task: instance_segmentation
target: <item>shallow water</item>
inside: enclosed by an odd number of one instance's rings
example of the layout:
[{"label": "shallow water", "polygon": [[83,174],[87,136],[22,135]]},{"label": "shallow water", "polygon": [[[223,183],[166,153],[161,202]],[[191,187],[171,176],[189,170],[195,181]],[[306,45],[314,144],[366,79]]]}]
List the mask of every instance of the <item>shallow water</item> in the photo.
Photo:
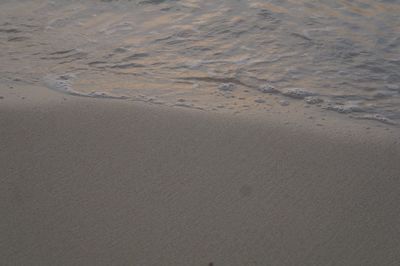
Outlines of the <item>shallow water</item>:
[{"label": "shallow water", "polygon": [[33,0],[18,1],[4,0],[0,2],[0,82],[10,81],[45,84],[50,88],[64,92],[91,97],[111,97],[137,100],[210,110],[224,109],[237,111],[254,108],[251,103],[241,104],[239,100],[251,99],[255,107],[299,101],[309,105],[317,105],[322,109],[344,113],[354,118],[371,119],[390,124],[399,124],[400,117],[400,2],[395,0],[321,0],[317,1],[305,0],[201,0],[80,0],[63,1]]}]

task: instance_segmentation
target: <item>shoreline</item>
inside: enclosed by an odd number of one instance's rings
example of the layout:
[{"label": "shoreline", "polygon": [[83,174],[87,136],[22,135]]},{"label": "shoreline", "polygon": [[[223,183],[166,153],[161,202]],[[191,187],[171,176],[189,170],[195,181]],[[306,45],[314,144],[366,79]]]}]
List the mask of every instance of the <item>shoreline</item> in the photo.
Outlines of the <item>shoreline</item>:
[{"label": "shoreline", "polygon": [[50,108],[57,108],[60,106],[66,106],[83,104],[114,105],[128,106],[153,109],[161,112],[182,113],[180,112],[211,118],[222,119],[232,119],[238,122],[258,124],[269,124],[281,129],[293,131],[300,131],[305,134],[321,134],[326,137],[330,137],[342,139],[349,138],[353,141],[370,141],[374,142],[385,141],[390,141],[395,144],[400,142],[400,129],[395,125],[386,124],[375,120],[367,120],[350,118],[343,114],[327,110],[322,110],[314,106],[308,106],[305,109],[302,101],[292,102],[290,106],[285,106],[275,105],[271,108],[267,110],[257,109],[250,109],[239,112],[233,109],[207,110],[203,110],[200,108],[183,105],[170,105],[165,102],[154,101],[146,99],[109,97],[94,96],[64,93],[56,90],[50,89],[43,85],[32,85],[17,83],[10,85],[3,85],[0,102],[0,108],[5,110],[9,109],[22,110],[28,108],[39,108],[43,106]]},{"label": "shoreline", "polygon": [[323,265],[333,264],[393,265],[400,261],[398,236],[400,215],[399,177],[400,143],[397,131],[369,125],[374,123],[327,119],[321,127],[296,112],[273,114],[223,114],[106,99],[93,99],[64,95],[39,87],[16,86],[1,91],[0,112],[1,215],[0,260],[8,264],[81,265],[95,264],[176,265]]}]

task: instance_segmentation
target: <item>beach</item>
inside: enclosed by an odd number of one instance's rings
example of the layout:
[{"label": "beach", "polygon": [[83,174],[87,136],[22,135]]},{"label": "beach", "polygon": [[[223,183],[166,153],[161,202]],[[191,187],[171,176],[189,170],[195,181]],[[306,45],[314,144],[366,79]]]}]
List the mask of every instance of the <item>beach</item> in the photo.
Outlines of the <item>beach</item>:
[{"label": "beach", "polygon": [[40,86],[15,85],[1,87],[0,112],[0,218],[0,260],[2,265],[307,265],[397,265],[400,261],[400,195],[398,191],[400,183],[400,145],[398,131],[372,126],[375,121],[341,122],[341,128],[329,122],[322,126],[308,124],[309,119],[273,114],[264,116],[223,114],[185,108],[174,108],[156,104],[110,99],[96,99],[62,94]]},{"label": "beach", "polygon": [[0,265],[180,265],[184,266],[311,265],[400,265],[400,3],[396,1],[355,0],[351,1],[263,0],[230,1],[194,0],[0,0]]}]

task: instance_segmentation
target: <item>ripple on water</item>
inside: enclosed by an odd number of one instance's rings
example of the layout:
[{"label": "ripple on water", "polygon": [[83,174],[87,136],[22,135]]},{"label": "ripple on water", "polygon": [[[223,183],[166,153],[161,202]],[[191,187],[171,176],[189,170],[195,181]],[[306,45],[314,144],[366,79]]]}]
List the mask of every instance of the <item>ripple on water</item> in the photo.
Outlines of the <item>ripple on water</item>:
[{"label": "ripple on water", "polygon": [[[309,108],[313,105],[344,114],[365,113],[365,118],[386,123],[382,116],[396,122],[400,121],[400,20],[400,2],[367,0],[351,2],[307,1],[253,0],[249,1],[177,0],[101,0],[96,4],[91,1],[57,1],[43,0],[39,6],[34,0],[26,0],[29,10],[15,9],[9,4],[0,1],[0,7],[5,15],[0,18],[0,49],[3,53],[0,72],[12,76],[29,76],[36,80],[44,78],[46,85],[53,90],[76,95],[99,98],[132,96],[144,94],[151,98],[156,90],[159,98],[174,105],[182,94],[192,100],[201,95],[202,105],[211,107],[221,105],[216,101],[223,101],[226,106],[233,106],[240,93],[250,93],[255,101],[253,108],[258,108],[261,100],[272,98],[281,105],[298,100],[304,101]],[[61,73],[79,73],[73,78]],[[210,97],[222,93],[224,97]],[[47,73],[59,73],[52,76]]]}]

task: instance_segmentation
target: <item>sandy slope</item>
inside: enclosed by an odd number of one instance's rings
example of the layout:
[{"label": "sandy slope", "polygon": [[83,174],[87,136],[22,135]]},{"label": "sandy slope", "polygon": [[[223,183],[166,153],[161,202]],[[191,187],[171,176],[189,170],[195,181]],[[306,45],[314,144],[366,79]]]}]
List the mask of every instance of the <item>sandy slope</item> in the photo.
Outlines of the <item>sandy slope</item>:
[{"label": "sandy slope", "polygon": [[360,131],[308,130],[287,126],[271,120],[254,119],[111,100],[95,100],[63,95],[34,87],[23,90],[1,90],[4,99],[0,99],[0,260],[2,265],[210,265],[356,265],[398,265],[400,261],[400,149],[398,138],[378,132],[360,135]]}]

